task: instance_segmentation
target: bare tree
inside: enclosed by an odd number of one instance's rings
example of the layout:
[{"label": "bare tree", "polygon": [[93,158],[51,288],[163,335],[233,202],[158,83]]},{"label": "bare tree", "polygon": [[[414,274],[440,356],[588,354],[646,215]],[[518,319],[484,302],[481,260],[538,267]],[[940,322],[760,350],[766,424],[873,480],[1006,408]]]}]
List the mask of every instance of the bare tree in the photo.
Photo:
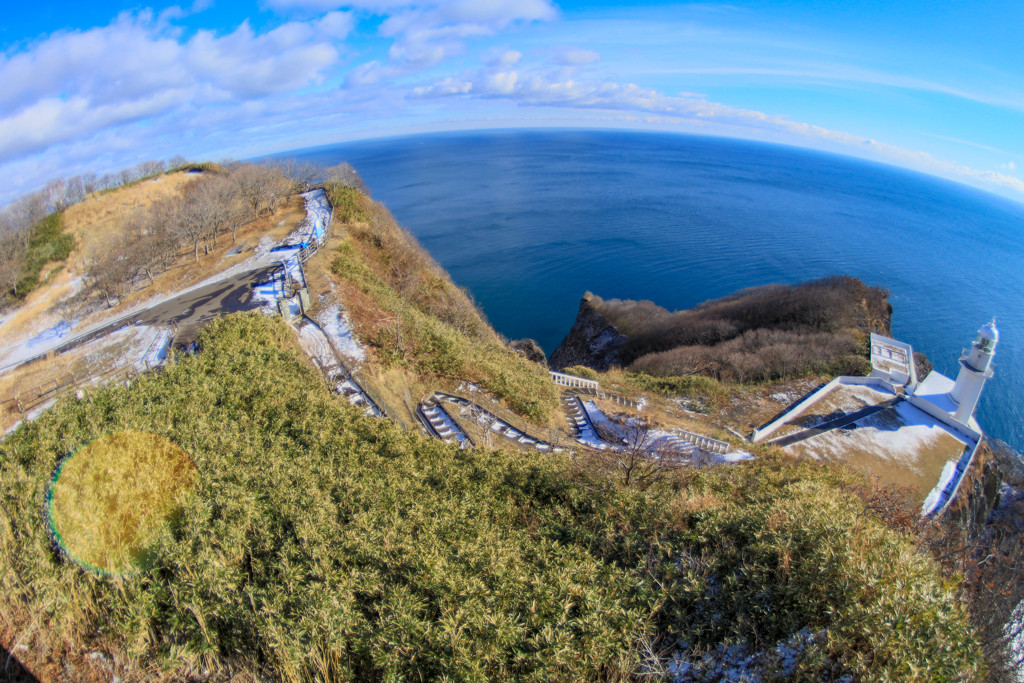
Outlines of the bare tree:
[{"label": "bare tree", "polygon": [[10,293],[17,295],[17,284],[21,273],[24,255],[27,248],[26,231],[16,231],[0,226],[0,298]]},{"label": "bare tree", "polygon": [[292,190],[303,190],[311,184],[322,178],[325,172],[323,166],[309,161],[290,158],[272,160],[269,164],[270,167],[277,169],[287,178],[293,182]]},{"label": "bare tree", "polygon": [[595,425],[598,435],[613,447],[602,453],[624,485],[645,488],[662,479],[664,474],[690,463],[690,456],[678,441],[657,433],[648,418],[635,417],[608,425]]},{"label": "bare tree", "polygon": [[137,179],[136,169],[126,168],[120,171],[117,175],[120,186],[125,186]]},{"label": "bare tree", "polygon": [[258,217],[262,208],[274,208],[277,202],[290,184],[279,170],[255,164],[240,164],[232,169],[230,177],[238,189],[238,193],[243,202],[250,208],[254,220]]},{"label": "bare tree", "polygon": [[346,186],[351,187],[365,194],[369,194],[367,187],[359,174],[351,164],[345,162],[328,168],[323,172],[327,180],[338,182]]},{"label": "bare tree", "polygon": [[161,160],[151,160],[140,162],[136,168],[136,173],[138,177],[145,177],[154,176],[163,172],[166,168],[166,163]]},{"label": "bare tree", "polygon": [[96,192],[100,187],[99,179],[97,177],[95,173],[87,173],[81,175],[84,190],[86,194],[90,194]]},{"label": "bare tree", "polygon": [[98,182],[98,189],[102,190],[116,188],[119,184],[118,175],[113,173],[106,173],[101,176]]},{"label": "bare tree", "polygon": [[212,229],[216,228],[218,216],[218,210],[215,195],[203,186],[207,185],[201,180],[192,183],[185,187],[182,201],[174,217],[174,221],[178,232],[184,241],[192,245],[196,263],[198,260],[200,243],[207,239]]},{"label": "bare tree", "polygon": [[205,195],[205,201],[210,212],[210,231],[212,235],[213,246],[216,247],[217,236],[222,227],[231,231],[233,244],[235,240],[235,234],[240,224],[238,220],[239,212],[234,210],[234,205],[238,198],[238,188],[233,182],[221,176],[212,176],[203,180],[199,192]]},{"label": "bare tree", "polygon": [[133,266],[119,245],[109,245],[105,248],[98,249],[85,257],[86,273],[86,280],[92,290],[102,295],[107,305],[111,307],[126,294],[130,291],[133,280]]}]

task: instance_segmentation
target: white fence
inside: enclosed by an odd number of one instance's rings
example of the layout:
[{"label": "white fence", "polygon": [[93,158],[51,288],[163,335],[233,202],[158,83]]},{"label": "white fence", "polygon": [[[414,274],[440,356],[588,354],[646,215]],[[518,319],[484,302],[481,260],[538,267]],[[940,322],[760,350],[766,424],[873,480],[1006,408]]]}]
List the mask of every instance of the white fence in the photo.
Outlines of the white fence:
[{"label": "white fence", "polygon": [[727,453],[730,447],[729,443],[717,440],[712,438],[682,430],[674,430],[672,434],[688,442],[692,443],[702,450],[712,453],[718,453],[723,454]]},{"label": "white fence", "polygon": [[597,390],[600,386],[598,381],[552,371],[550,373],[552,378],[555,383],[564,386],[574,388],[580,388]]}]

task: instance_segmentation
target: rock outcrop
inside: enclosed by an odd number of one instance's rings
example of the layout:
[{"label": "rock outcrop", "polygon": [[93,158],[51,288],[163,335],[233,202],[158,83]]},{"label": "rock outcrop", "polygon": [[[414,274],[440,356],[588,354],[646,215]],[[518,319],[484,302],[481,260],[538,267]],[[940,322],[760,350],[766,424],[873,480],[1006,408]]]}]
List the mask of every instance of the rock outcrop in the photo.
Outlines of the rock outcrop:
[{"label": "rock outcrop", "polygon": [[528,338],[516,340],[509,343],[510,348],[526,358],[528,360],[539,363],[543,365],[547,365],[547,359],[543,350],[535,340]]},{"label": "rock outcrop", "polygon": [[582,298],[576,319],[569,333],[552,355],[550,361],[550,367],[557,370],[576,365],[582,365],[602,371],[621,363],[621,348],[628,338],[624,335],[591,305],[592,293],[588,292]]}]

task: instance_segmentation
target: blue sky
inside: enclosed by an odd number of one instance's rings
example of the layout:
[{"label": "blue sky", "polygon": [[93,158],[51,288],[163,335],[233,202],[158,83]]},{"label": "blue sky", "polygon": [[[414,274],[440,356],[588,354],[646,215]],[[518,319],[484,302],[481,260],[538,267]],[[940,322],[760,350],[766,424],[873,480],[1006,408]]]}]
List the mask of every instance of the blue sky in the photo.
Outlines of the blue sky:
[{"label": "blue sky", "polygon": [[114,170],[144,160],[182,154],[190,158],[242,158],[333,142],[439,130],[544,126],[631,128],[742,137],[859,156],[939,175],[1024,201],[1024,7],[1018,2],[751,1],[722,4],[555,2],[548,0],[258,0],[254,2],[191,0],[191,5],[121,1],[104,3],[54,2],[8,7],[0,31],[0,172],[5,180],[0,203],[60,175]]}]

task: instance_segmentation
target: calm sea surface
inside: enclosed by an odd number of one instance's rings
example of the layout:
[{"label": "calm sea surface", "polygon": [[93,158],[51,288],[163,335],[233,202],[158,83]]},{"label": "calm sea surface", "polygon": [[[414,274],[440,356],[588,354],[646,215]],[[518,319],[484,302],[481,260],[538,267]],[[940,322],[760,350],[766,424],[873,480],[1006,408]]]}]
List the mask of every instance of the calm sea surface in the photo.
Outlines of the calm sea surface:
[{"label": "calm sea surface", "polygon": [[980,325],[997,315],[1002,338],[996,354],[996,375],[986,388],[976,417],[990,434],[1024,449],[1024,206],[935,178],[847,158],[785,147],[716,138],[640,133],[560,130],[556,131],[496,131],[405,137],[301,151],[303,157],[331,164],[346,160],[358,169],[376,199],[382,200],[460,284],[470,290],[494,326],[509,338],[532,337],[550,354],[572,326],[581,295],[588,289],[606,298],[649,299],[670,309],[681,309],[757,284],[800,281],[843,272],[892,291],[893,335],[927,354],[937,369],[955,378],[961,348],[968,345]]}]

